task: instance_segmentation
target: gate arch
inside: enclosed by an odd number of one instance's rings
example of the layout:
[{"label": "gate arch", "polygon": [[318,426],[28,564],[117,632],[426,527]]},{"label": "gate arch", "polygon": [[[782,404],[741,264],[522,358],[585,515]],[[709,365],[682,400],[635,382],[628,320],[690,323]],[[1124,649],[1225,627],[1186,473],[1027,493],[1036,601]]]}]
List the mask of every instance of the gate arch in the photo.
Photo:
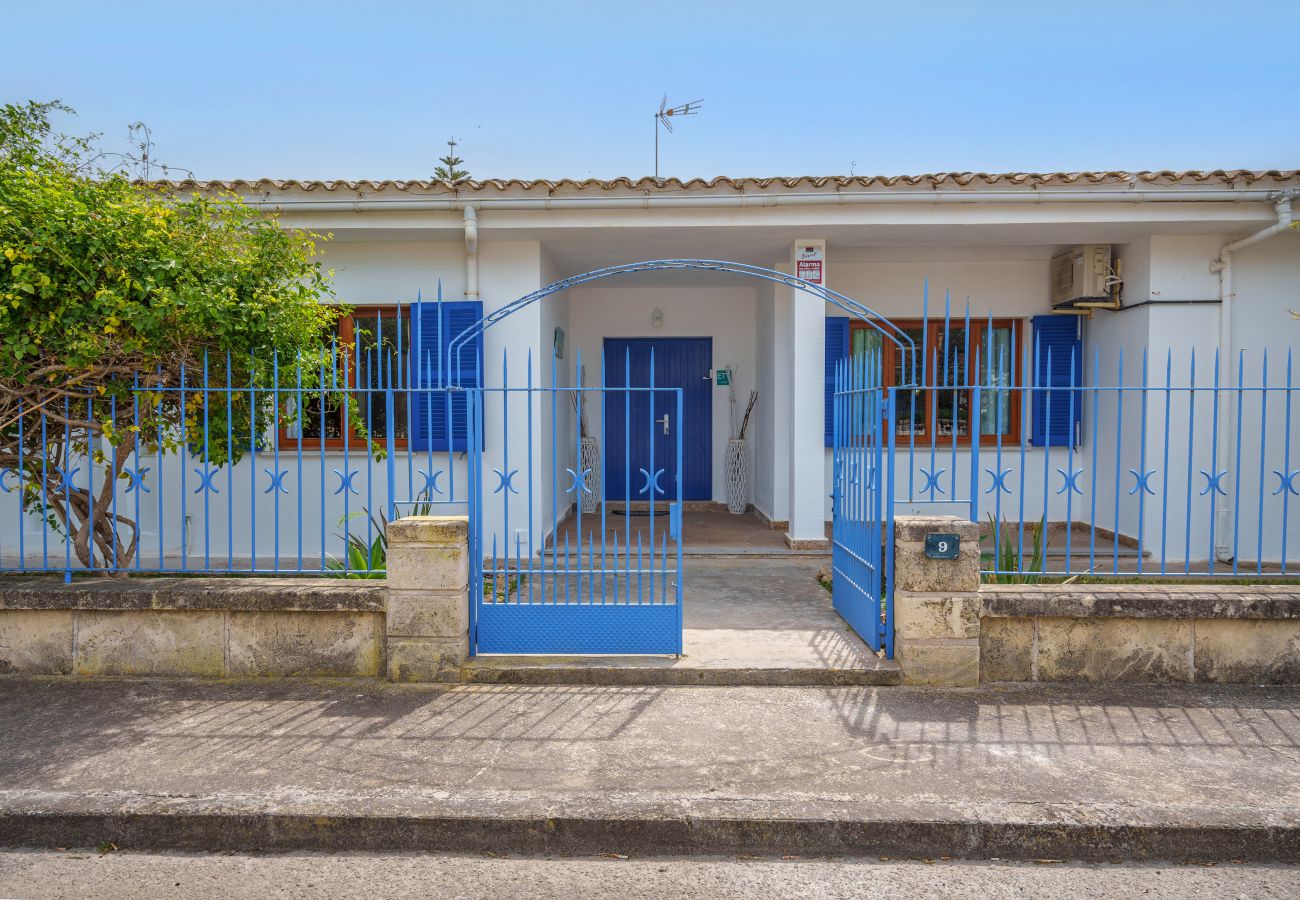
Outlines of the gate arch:
[{"label": "gate arch", "polygon": [[658,259],[618,265],[589,271],[552,282],[493,311],[460,333],[450,342],[447,355],[448,360],[455,358],[465,345],[494,325],[520,310],[560,291],[607,278],[640,272],[691,270],[736,274],[784,285],[819,298],[866,322],[905,355],[905,370],[909,376],[909,383],[915,383],[916,357],[915,342],[901,329],[885,317],[861,303],[823,286],[780,271],[738,262],[704,259]]},{"label": "gate arch", "polygon": [[[893,429],[882,425],[892,419],[883,390],[881,351],[875,350],[840,363],[834,373],[832,464],[832,602],[837,611],[872,648],[892,655],[892,612],[888,589],[892,562]],[[735,274],[786,286],[836,307],[870,326],[901,355],[907,384],[915,384],[917,350],[911,337],[888,319],[863,304],[826,287],[780,271],[742,263],[707,259],[658,259],[601,268],[554,281],[486,314],[456,335],[447,346],[440,383],[456,391],[460,368],[452,364],[469,345],[508,316],[561,291],[611,277],[642,272],[690,270]],[[478,482],[469,504],[472,568],[471,590],[475,639],[480,646],[495,646],[478,634],[478,623],[502,617],[494,568],[492,595],[485,599],[483,543],[474,537],[482,528],[482,471],[470,476]],[[499,652],[565,652],[563,640],[545,629],[546,604],[522,611],[516,601],[509,624],[502,620],[502,630],[510,630],[510,641],[495,645]],[[678,529],[677,653],[681,651],[680,491],[673,517]],[[484,386],[467,387],[470,422],[482,423]],[[470,427],[472,469],[482,469],[481,427]],[[615,624],[614,617],[628,611],[615,604],[605,605],[603,599],[597,615],[609,618],[611,626],[626,628],[629,620]],[[635,645],[619,644],[619,652],[665,652],[661,649],[637,651]],[[580,626],[589,630],[594,626],[584,621]],[[505,583],[510,583],[508,559]],[[580,476],[573,475],[576,490]]]}]

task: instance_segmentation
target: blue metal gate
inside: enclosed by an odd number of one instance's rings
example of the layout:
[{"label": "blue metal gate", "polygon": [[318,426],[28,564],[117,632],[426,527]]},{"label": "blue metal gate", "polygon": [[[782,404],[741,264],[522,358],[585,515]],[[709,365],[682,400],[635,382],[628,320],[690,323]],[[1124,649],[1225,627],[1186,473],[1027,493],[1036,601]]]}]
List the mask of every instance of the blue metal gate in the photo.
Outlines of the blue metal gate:
[{"label": "blue metal gate", "polygon": [[[601,362],[599,384],[586,387],[580,352],[570,373],[551,360],[549,384],[538,384],[530,354],[524,379],[511,383],[508,363],[503,359],[499,386],[467,390],[470,421],[468,453],[472,647],[475,654],[680,654],[682,650],[681,482],[682,436],[683,390],[656,386],[653,352],[645,382],[633,387],[631,354]],[[627,491],[614,500],[604,494],[597,435],[619,432],[626,448],[621,472],[611,474]],[[620,369],[618,379],[606,379],[606,365]],[[612,392],[619,395],[617,403],[605,401]]]},{"label": "blue metal gate", "polygon": [[888,598],[893,556],[893,430],[882,382],[882,352],[874,348],[839,362],[834,373],[833,411],[832,522],[832,600],[834,608],[869,646],[892,657],[892,605]]},{"label": "blue metal gate", "polygon": [[[636,386],[628,353],[601,361],[599,386],[585,387],[581,355],[562,379],[553,359],[549,386],[536,383],[530,354],[524,385],[509,386],[506,359],[502,361],[500,386],[478,374],[466,389],[468,510],[470,520],[472,653],[681,653],[682,573],[683,428],[677,428],[668,450],[634,444],[661,429],[664,408],[675,408],[678,424],[687,412],[682,388],[657,386],[652,361],[648,386]],[[846,367],[837,380],[836,405],[843,413],[845,433],[836,443],[835,532],[835,606],[870,645],[892,652],[888,573],[881,570],[893,557],[879,543],[893,538],[887,523],[893,487],[882,501],[880,477],[882,428],[878,350],[872,376]],[[781,272],[737,262],[701,259],[663,259],[613,266],[559,279],[490,312],[452,338],[443,358],[454,360],[481,343],[485,331],[516,312],[561,291],[598,280],[642,272],[688,270],[736,274],[789,287],[849,313],[877,337],[878,345],[914,360],[916,347],[909,334],[858,302],[818,284]],[[623,426],[622,491],[605,493],[598,436],[612,427]],[[452,408],[468,372],[447,370],[447,405]],[[485,440],[485,423],[500,423],[502,441]],[[645,416],[641,436],[634,437],[631,416]],[[621,380],[606,380],[607,368],[621,367]],[[851,418],[869,406],[874,412],[853,424]],[[610,391],[623,394],[619,403],[604,403]],[[631,402],[641,392],[652,398]]]}]

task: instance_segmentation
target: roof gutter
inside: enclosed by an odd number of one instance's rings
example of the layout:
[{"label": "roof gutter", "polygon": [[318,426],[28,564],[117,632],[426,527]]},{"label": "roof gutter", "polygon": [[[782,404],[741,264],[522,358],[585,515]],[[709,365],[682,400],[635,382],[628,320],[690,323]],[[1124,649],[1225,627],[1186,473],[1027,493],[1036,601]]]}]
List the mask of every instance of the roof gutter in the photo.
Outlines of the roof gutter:
[{"label": "roof gutter", "polygon": [[458,211],[467,208],[533,210],[572,209],[699,208],[759,208],[779,206],[885,204],[1005,203],[1140,202],[1264,202],[1277,192],[1264,190],[1179,190],[1138,191],[1129,189],[1076,191],[1064,190],[788,193],[687,196],[680,194],[647,194],[610,197],[502,197],[391,199],[355,196],[326,200],[281,199],[266,194],[244,196],[250,206],[280,212],[393,211]]}]

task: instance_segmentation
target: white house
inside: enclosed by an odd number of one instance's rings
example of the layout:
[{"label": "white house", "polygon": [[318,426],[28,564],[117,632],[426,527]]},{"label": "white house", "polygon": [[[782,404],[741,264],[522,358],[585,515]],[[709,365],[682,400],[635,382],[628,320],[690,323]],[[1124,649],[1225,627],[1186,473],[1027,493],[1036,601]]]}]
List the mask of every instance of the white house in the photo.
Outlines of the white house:
[{"label": "white house", "polygon": [[[1005,174],[954,173],[901,177],[423,182],[232,181],[174,184],[176,191],[230,191],[279,216],[286,226],[331,234],[322,251],[341,301],[409,336],[414,301],[479,302],[486,317],[544,286],[592,271],[650,260],[721,260],[794,275],[864,305],[880,317],[874,325],[791,285],[738,272],[679,266],[583,281],[521,308],[482,331],[482,386],[524,385],[529,359],[536,385],[572,386],[579,355],[588,387],[617,385],[629,356],[655,348],[657,386],[682,388],[682,421],[653,420],[681,445],[682,500],[724,502],[731,383],[741,404],[757,391],[747,449],[753,514],[799,548],[825,546],[834,490],[827,407],[833,364],[853,350],[877,353],[884,388],[908,383],[901,356],[873,334],[883,327],[916,342],[927,383],[899,403],[893,424],[896,507],[993,511],[1009,521],[1073,522],[1181,562],[1236,558],[1270,563],[1300,556],[1300,529],[1286,526],[1300,454],[1300,411],[1288,389],[1264,402],[1241,395],[1216,418],[1184,390],[1195,350],[1197,386],[1208,386],[1218,353],[1222,393],[1259,383],[1264,351],[1269,352],[1268,386],[1282,388],[1300,323],[1300,236],[1288,227],[1300,171]],[[574,508],[571,474],[579,443],[571,408],[548,409],[541,394],[517,402],[496,394],[482,400],[483,493],[504,503],[484,506],[484,551],[537,553]],[[158,527],[151,496],[141,514],[146,548],[219,557],[279,554],[302,561],[332,542],[342,448],[282,433],[276,448],[289,461],[307,445],[301,490],[275,520],[254,477],[235,469],[238,499],[220,499],[199,525],[192,497],[187,528]],[[397,465],[375,465],[351,507],[380,508],[392,477],[399,500],[414,495],[436,469],[468,486],[465,454],[434,439],[399,447]],[[1015,388],[1040,386],[1049,347],[1060,364],[1072,352],[1082,377],[1060,446],[1044,446],[1041,402]],[[618,394],[610,390],[588,405],[589,428],[605,459],[604,499],[619,499],[618,471],[637,476],[625,492],[637,497],[647,448],[623,450],[607,419]],[[20,530],[30,559],[42,528],[29,517],[21,530],[6,524],[0,552],[12,559]],[[991,350],[1011,381],[996,397],[974,358]],[[984,382],[979,428],[971,427],[971,393],[930,387]],[[1144,351],[1149,391],[1131,396],[1088,388],[1141,385]],[[475,307],[456,307],[461,325],[479,318]],[[256,522],[256,543],[235,520]]]}]

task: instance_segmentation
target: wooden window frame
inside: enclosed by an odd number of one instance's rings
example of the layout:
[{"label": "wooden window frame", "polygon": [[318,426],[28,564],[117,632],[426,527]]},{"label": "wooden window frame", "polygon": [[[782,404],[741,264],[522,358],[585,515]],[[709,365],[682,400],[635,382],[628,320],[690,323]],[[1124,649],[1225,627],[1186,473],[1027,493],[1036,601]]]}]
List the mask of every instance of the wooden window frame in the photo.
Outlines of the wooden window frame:
[{"label": "wooden window frame", "polygon": [[[1007,430],[1001,437],[1003,444],[1019,444],[1021,439],[1024,367],[1023,349],[1027,324],[1022,318],[971,319],[970,353],[966,357],[965,385],[979,383],[974,377],[976,349],[985,349],[987,327],[1011,329],[1011,377]],[[952,445],[953,435],[941,435],[934,431],[938,402],[931,399],[931,392],[957,390],[935,384],[939,380],[931,370],[937,357],[942,368],[945,320],[891,320],[891,324],[902,330],[925,330],[923,346],[917,350],[926,354],[925,379],[929,384],[918,388],[918,418],[923,418],[925,431],[914,435],[918,442],[929,444],[933,436],[936,445]],[[882,388],[897,387],[896,373],[901,352],[891,339],[881,341]],[[957,446],[969,446],[972,442],[973,427],[969,417],[974,408],[974,390],[967,390],[968,425],[966,434],[956,436]],[[849,347],[853,346],[855,334],[860,331],[869,332],[878,331],[870,323],[854,319],[850,324]],[[981,446],[997,442],[998,434],[980,434]],[[947,327],[949,331],[967,326],[964,320],[948,320]],[[918,358],[916,376],[921,381],[922,369]],[[986,372],[987,361],[980,358],[979,367]],[[896,440],[912,437],[902,432],[896,434]]]},{"label": "wooden window frame", "polygon": [[[340,317],[338,321],[337,350],[339,384],[350,385],[354,377],[356,329],[356,318],[372,318],[380,315],[396,318],[400,313],[404,318],[403,341],[410,344],[411,309],[410,305],[368,305],[354,308],[351,313]],[[367,440],[352,428],[350,423],[342,422],[341,437],[325,437],[323,444],[325,451],[366,450]],[[323,445],[320,437],[298,437],[282,424],[276,437],[281,450],[297,450],[300,445],[303,450],[320,449]],[[395,436],[394,448],[400,450],[408,449],[408,437]],[[304,391],[303,398],[307,400],[320,395],[318,390],[311,392]],[[370,444],[386,443],[387,438],[374,438]],[[343,411],[340,407],[331,414],[342,419]],[[364,395],[352,393],[353,400]]]}]

